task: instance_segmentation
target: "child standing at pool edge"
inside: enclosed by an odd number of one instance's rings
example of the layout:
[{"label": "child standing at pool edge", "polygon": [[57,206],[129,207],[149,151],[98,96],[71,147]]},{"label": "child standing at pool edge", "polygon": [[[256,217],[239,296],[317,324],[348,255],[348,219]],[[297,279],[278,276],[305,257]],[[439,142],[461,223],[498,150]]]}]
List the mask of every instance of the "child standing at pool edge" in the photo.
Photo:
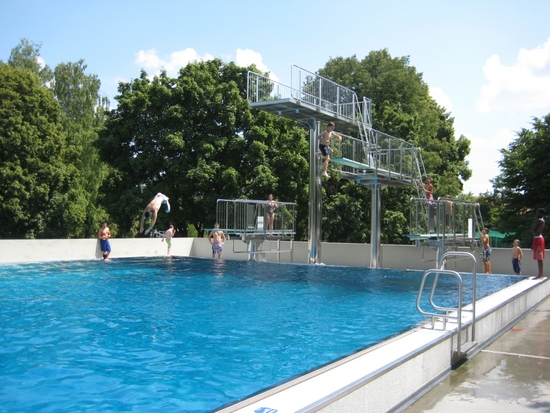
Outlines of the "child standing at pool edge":
[{"label": "child standing at pool edge", "polygon": [[173,225],[170,225],[169,229],[166,230],[162,238],[161,242],[163,242],[165,238],[166,239],[167,249],[167,256],[170,257],[171,253],[172,242],[172,238],[176,235],[175,234],[176,231]]},{"label": "child standing at pool edge", "polygon": [[521,275],[521,261],[523,257],[523,254],[522,250],[519,246],[520,241],[517,239],[513,241],[512,256],[512,264],[514,272],[517,275]]},{"label": "child standing at pool edge", "polygon": [[109,239],[111,235],[110,230],[106,221],[104,221],[98,233],[97,237],[100,241],[100,247],[102,252],[102,256],[104,261],[110,261],[109,256],[111,252],[111,248]]},{"label": "child standing at pool edge", "polygon": [[220,260],[222,257],[222,248],[225,241],[226,237],[223,231],[218,230],[219,226],[219,223],[215,223],[214,227],[215,229],[210,232],[208,239],[212,246],[212,259],[217,255]]}]

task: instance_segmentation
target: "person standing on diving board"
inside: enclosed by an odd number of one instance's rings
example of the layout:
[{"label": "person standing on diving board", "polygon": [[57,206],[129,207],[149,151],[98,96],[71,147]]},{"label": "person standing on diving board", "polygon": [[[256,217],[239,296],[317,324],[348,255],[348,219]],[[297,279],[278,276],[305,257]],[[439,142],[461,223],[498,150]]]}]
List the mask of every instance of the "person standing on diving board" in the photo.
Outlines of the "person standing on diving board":
[{"label": "person standing on diving board", "polygon": [[334,132],[335,126],[334,122],[329,122],[326,129],[317,136],[317,138],[320,142],[319,145],[319,149],[321,153],[325,158],[323,165],[323,176],[330,177],[328,173],[328,165],[330,160],[330,156],[332,152],[332,148],[330,148],[331,140],[332,137],[335,137],[342,141],[342,136]]}]

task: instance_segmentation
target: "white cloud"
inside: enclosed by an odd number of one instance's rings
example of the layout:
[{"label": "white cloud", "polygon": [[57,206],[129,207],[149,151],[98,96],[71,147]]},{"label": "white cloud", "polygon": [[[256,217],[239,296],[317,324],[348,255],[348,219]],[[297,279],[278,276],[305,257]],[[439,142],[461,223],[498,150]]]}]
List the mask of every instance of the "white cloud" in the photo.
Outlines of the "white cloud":
[{"label": "white cloud", "polygon": [[41,56],[37,56],[36,59],[37,62],[40,68],[44,68],[46,66],[46,62],[45,61]]},{"label": "white cloud", "polygon": [[429,93],[432,98],[441,106],[445,108],[447,112],[448,112],[452,111],[453,106],[452,105],[451,100],[443,91],[443,90],[437,87],[430,87],[429,89]]},{"label": "white cloud", "polygon": [[550,37],[544,44],[532,50],[520,49],[516,64],[510,67],[502,65],[498,55],[494,55],[489,58],[483,68],[488,84],[483,85],[481,89],[481,95],[477,103],[477,110],[481,113],[487,113],[492,111],[515,110],[531,111],[539,109],[544,109],[550,106]]},{"label": "white cloud", "polygon": [[493,134],[489,139],[481,138],[470,133],[466,134],[471,141],[471,151],[467,158],[470,168],[473,172],[472,177],[464,185],[464,192],[470,192],[476,195],[492,190],[492,185],[489,181],[501,173],[498,164],[502,157],[500,149],[507,148],[510,143],[517,138],[516,133],[509,129],[500,129]]},{"label": "white cloud", "polygon": [[[207,53],[201,56],[192,48],[187,49],[171,53],[167,61],[160,57],[156,49],[142,50],[137,53],[135,63],[140,65],[144,68],[153,71],[155,75],[159,73],[163,67],[170,76],[175,76],[180,68],[192,62],[212,60],[215,57]],[[267,66],[263,63],[261,54],[250,49],[239,49],[236,50],[235,63],[240,66],[245,67],[255,63],[257,68],[264,72],[269,72]],[[223,58],[226,61],[230,61],[233,57],[229,55],[224,55]],[[270,73],[270,78],[278,82],[278,79],[274,74]]]},{"label": "white cloud", "polygon": [[184,50],[171,53],[168,60],[163,60],[158,54],[157,50],[153,49],[145,51],[142,50],[137,53],[135,63],[139,64],[146,69],[152,70],[158,73],[163,67],[170,76],[174,76],[180,68],[186,66],[188,63],[198,61],[205,61],[214,59],[214,57],[207,53],[201,56],[192,48],[188,48]]},{"label": "white cloud", "polygon": [[[263,72],[267,72],[269,71],[266,65],[262,62],[262,58],[261,54],[250,49],[246,49],[244,50],[239,48],[236,52],[236,57],[235,62],[238,66],[245,67],[250,65],[255,64],[258,69]],[[278,82],[278,78],[271,72],[269,78]]]}]

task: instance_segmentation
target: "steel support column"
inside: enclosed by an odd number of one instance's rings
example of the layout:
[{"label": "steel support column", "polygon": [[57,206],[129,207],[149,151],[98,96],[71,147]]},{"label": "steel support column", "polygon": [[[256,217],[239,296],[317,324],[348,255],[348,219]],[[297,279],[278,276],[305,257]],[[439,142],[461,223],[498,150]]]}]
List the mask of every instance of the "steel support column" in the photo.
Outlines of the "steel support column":
[{"label": "steel support column", "polygon": [[371,185],[371,255],[370,268],[380,268],[380,247],[381,215],[381,185],[375,181]]},{"label": "steel support column", "polygon": [[318,152],[317,137],[320,132],[320,123],[314,119],[310,119],[307,121],[310,128],[310,168],[309,191],[309,223],[308,246],[308,262],[311,264],[317,264],[321,262],[321,216],[322,206],[320,164],[320,155]]}]

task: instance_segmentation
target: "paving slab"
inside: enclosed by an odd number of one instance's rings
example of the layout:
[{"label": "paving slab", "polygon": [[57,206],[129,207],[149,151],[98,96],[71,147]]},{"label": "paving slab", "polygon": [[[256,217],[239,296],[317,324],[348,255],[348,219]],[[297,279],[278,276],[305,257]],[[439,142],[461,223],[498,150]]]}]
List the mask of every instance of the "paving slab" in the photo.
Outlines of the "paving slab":
[{"label": "paving slab", "polygon": [[550,297],[510,329],[462,365],[432,389],[403,411],[407,413],[417,413],[421,412],[440,413],[462,412],[475,413],[505,413],[550,412]]}]

